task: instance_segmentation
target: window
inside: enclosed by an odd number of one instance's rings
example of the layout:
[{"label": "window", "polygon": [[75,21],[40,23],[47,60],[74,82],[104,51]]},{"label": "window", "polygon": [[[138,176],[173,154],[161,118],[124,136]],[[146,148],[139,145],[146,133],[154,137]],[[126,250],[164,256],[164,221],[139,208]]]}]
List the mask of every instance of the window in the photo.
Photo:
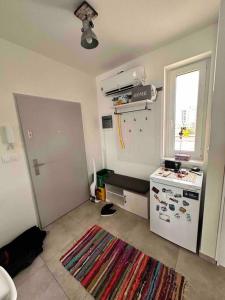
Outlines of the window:
[{"label": "window", "polygon": [[165,108],[164,141],[164,157],[173,157],[177,153],[183,153],[190,154],[192,160],[204,160],[205,137],[206,131],[205,129],[206,125],[207,105],[209,78],[209,74],[210,58],[179,67],[166,69],[166,81]]}]

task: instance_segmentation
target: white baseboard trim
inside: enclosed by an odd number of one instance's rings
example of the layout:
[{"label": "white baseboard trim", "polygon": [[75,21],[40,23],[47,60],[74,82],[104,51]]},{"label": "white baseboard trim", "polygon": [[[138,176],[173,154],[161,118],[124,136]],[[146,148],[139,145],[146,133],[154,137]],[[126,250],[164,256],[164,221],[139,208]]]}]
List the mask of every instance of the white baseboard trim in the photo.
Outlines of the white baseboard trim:
[{"label": "white baseboard trim", "polygon": [[209,262],[209,263],[216,264],[217,264],[217,261],[213,258],[204,254],[199,252],[199,256],[203,259]]}]

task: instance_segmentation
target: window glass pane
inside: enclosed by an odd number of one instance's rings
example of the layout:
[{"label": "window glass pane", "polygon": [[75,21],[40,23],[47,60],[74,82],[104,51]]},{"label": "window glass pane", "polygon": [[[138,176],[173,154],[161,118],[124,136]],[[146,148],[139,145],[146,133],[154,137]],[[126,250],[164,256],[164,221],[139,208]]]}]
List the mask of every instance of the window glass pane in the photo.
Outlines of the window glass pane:
[{"label": "window glass pane", "polygon": [[198,97],[199,81],[199,70],[177,76],[176,79],[176,102],[175,113],[175,151],[194,151],[195,149],[196,126],[197,116]]}]

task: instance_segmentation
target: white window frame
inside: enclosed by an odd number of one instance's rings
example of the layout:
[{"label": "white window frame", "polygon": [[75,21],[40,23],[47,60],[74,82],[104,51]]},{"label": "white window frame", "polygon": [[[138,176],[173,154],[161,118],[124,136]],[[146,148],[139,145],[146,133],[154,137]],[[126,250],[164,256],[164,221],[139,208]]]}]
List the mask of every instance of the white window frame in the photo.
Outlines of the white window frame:
[{"label": "white window frame", "polygon": [[[191,160],[200,161],[204,161],[204,157],[206,144],[206,121],[207,117],[208,97],[209,92],[210,70],[211,56],[207,55],[207,57],[186,62],[182,64],[176,64],[165,68],[165,89],[164,106],[163,147],[163,158],[174,158],[176,153],[185,153],[191,155]],[[197,117],[196,130],[195,147],[195,151],[175,151],[175,119],[176,83],[176,77],[196,70],[200,70],[199,79],[199,91],[198,98]]]}]

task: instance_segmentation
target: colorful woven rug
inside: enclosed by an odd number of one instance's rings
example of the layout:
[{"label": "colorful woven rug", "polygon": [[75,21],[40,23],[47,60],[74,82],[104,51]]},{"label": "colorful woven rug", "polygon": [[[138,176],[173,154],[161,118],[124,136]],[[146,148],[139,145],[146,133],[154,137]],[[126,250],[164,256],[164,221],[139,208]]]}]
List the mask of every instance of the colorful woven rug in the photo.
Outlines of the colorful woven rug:
[{"label": "colorful woven rug", "polygon": [[130,299],[143,299],[166,300],[178,300],[183,299],[186,282],[184,277],[171,268],[167,267],[158,261],[146,255],[132,246],[121,240],[115,237],[100,227],[95,225],[85,233],[85,235],[77,242],[73,246],[66,254],[62,256],[60,260],[64,266],[86,289],[95,299],[115,299],[119,300]]}]

